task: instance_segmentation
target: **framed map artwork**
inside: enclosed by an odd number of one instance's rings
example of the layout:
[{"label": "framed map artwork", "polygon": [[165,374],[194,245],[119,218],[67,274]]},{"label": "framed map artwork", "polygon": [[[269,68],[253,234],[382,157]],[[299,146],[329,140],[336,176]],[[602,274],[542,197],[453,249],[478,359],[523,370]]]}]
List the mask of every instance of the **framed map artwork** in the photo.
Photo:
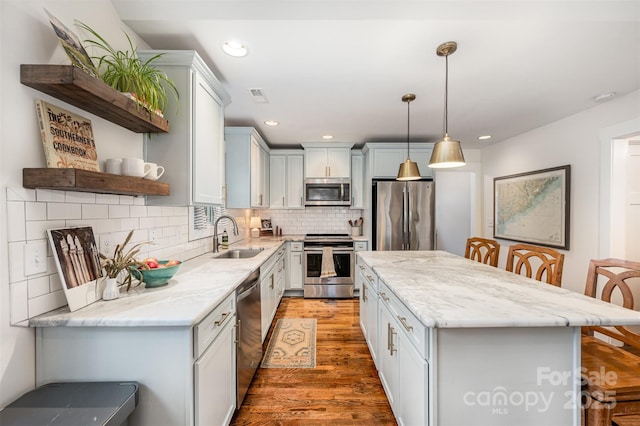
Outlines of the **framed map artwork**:
[{"label": "framed map artwork", "polygon": [[510,240],[569,250],[570,184],[570,165],[494,178],[494,238]]}]

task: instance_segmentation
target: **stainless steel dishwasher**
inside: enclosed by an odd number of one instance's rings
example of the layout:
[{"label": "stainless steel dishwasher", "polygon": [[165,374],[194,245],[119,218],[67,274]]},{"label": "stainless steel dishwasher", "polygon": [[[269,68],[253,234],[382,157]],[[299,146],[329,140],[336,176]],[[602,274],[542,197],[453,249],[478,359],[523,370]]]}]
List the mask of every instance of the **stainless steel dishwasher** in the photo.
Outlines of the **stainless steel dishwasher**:
[{"label": "stainless steel dishwasher", "polygon": [[261,362],[262,354],[261,321],[260,270],[256,270],[236,289],[237,329],[237,410],[241,406],[254,375]]}]

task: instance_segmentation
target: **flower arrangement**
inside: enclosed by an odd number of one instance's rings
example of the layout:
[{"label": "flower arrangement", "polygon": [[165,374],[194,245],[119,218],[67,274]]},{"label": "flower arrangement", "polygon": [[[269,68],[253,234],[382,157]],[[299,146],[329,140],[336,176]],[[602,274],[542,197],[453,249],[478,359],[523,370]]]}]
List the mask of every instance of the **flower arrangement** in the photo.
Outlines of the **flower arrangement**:
[{"label": "flower arrangement", "polygon": [[93,29],[80,21],[76,21],[79,26],[93,35],[97,40],[86,39],[85,42],[105,52],[103,56],[91,56],[98,61],[98,69],[101,79],[108,85],[125,94],[150,111],[161,115],[167,105],[168,99],[167,91],[171,91],[176,100],[180,97],[174,82],[162,71],[152,66],[152,62],[159,58],[162,54],[155,55],[143,62],[137,55],[129,34],[125,33],[131,50],[122,51],[117,50]]},{"label": "flower arrangement", "polygon": [[127,285],[126,290],[130,289],[132,282],[132,278],[131,267],[148,270],[149,266],[145,262],[137,260],[136,256],[140,251],[142,246],[149,242],[141,242],[134,245],[129,249],[125,251],[127,245],[130,241],[135,231],[131,230],[122,244],[118,244],[115,248],[113,255],[110,257],[102,253],[98,253],[101,260],[101,267],[108,278],[118,278],[121,273],[124,277],[120,285],[122,286]]}]

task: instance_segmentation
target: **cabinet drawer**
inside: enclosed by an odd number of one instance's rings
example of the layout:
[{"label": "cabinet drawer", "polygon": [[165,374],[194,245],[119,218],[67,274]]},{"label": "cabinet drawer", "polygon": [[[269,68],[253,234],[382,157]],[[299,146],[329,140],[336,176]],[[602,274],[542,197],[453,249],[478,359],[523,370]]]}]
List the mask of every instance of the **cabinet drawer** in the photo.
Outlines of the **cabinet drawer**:
[{"label": "cabinet drawer", "polygon": [[354,243],[354,250],[357,251],[366,251],[367,249],[367,245],[368,245],[366,241],[357,241],[355,242]]},{"label": "cabinet drawer", "polygon": [[230,295],[212,311],[199,323],[194,328],[194,354],[195,358],[199,358],[204,351],[218,335],[227,323],[233,319],[235,312],[235,293]]},{"label": "cabinet drawer", "polygon": [[296,252],[303,251],[303,243],[301,242],[290,242],[290,251],[294,251]]},{"label": "cabinet drawer", "polygon": [[357,273],[361,274],[363,280],[367,282],[368,285],[377,295],[378,291],[378,278],[376,274],[357,256],[357,264],[356,269]]},{"label": "cabinet drawer", "polygon": [[379,281],[379,293],[381,302],[387,306],[399,324],[399,328],[407,337],[415,347],[423,359],[428,359],[429,349],[429,336],[430,330],[421,323],[418,319],[407,307],[389,288],[384,282]]}]

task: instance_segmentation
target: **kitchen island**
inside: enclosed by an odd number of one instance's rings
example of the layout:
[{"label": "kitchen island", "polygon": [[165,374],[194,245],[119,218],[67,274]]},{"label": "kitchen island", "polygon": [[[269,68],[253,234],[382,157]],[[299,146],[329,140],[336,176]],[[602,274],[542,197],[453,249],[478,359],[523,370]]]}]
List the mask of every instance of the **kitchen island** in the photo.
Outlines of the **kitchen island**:
[{"label": "kitchen island", "polygon": [[[361,295],[361,313],[365,309],[363,330],[394,412],[400,424],[459,425],[580,425],[580,326],[640,324],[640,313],[440,251],[404,252],[358,252],[358,262],[365,285]],[[585,374],[598,374],[602,372],[581,372]]]},{"label": "kitchen island", "polygon": [[[263,248],[255,257],[242,259],[218,259],[212,252],[186,262],[166,286],[147,289],[142,285],[122,293],[118,300],[98,301],[74,312],[65,307],[30,320],[30,326],[36,327],[36,385],[62,381],[136,381],[140,383],[139,404],[129,418],[129,425],[169,426],[211,424],[210,419],[230,419],[236,406],[235,339],[235,290],[248,276],[283,250],[287,238],[269,238],[241,241],[230,248]],[[226,420],[215,420],[220,424]]]}]

